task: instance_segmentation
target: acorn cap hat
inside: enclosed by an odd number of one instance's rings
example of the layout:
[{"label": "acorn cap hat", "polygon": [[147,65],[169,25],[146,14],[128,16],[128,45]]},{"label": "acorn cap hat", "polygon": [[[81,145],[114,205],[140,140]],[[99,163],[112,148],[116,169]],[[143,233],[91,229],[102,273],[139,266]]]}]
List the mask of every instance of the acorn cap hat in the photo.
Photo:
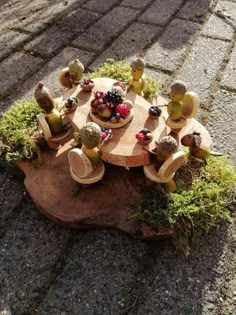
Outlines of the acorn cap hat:
[{"label": "acorn cap hat", "polygon": [[141,58],[136,58],[136,59],[132,61],[131,66],[132,67],[136,68],[141,70],[144,69],[145,65],[145,63],[143,59]]}]

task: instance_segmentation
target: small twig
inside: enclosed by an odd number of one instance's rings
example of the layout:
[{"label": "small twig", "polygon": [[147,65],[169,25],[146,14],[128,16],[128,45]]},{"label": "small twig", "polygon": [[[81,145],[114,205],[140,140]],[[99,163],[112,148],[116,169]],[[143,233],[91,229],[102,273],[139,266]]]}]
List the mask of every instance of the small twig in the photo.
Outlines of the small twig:
[{"label": "small twig", "polygon": [[104,139],[103,140],[98,147],[99,151],[103,145],[114,136],[111,134],[107,134],[106,138]]}]

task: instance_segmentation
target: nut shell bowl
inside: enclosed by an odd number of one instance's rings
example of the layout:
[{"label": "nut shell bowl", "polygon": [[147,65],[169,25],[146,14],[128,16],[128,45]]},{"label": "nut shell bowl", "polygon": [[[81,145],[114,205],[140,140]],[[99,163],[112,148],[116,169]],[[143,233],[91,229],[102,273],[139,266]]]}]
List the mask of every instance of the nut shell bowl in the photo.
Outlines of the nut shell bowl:
[{"label": "nut shell bowl", "polygon": [[139,144],[140,143],[142,145],[147,145],[152,142],[153,138],[153,136],[151,132],[151,131],[146,128],[145,128],[142,130],[138,132],[140,133],[136,134],[136,138]]},{"label": "nut shell bowl", "polygon": [[89,79],[85,79],[81,81],[80,85],[82,89],[84,92],[88,92],[92,91],[92,88],[93,90],[95,84],[93,83],[95,82]]},{"label": "nut shell bowl", "polygon": [[73,97],[69,97],[64,104],[63,109],[65,114],[66,113],[70,113],[74,111],[75,111],[75,110],[77,107],[79,102],[77,98]]},{"label": "nut shell bowl", "polygon": [[142,145],[147,145],[151,143],[153,138],[146,140],[138,140],[138,142]]}]

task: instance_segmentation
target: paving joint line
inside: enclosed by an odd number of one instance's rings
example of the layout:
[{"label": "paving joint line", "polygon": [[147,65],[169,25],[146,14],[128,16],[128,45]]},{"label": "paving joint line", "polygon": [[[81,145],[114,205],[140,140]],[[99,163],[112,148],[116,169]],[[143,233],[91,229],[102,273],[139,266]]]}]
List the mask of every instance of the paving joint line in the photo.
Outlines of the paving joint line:
[{"label": "paving joint line", "polygon": [[213,101],[214,101],[216,96],[219,92],[221,88],[221,83],[224,72],[229,61],[230,57],[232,53],[232,49],[234,48],[236,41],[236,34],[235,34],[231,44],[226,51],[225,54],[224,58],[216,74],[215,79],[212,83],[210,87],[210,95],[206,103],[206,109],[210,111],[213,105]]},{"label": "paving joint line", "polygon": [[201,34],[200,37],[202,37],[215,40],[219,40],[223,42],[231,42],[231,40],[230,39],[226,39],[215,36],[211,36],[206,34]]},{"label": "paving joint line", "polygon": [[[51,277],[50,281],[46,284],[46,283],[40,288],[41,294],[39,295],[37,303],[35,303],[35,309],[41,308],[39,307],[44,304],[44,301],[48,293],[53,286],[56,281],[62,273],[65,267],[66,263],[66,259],[72,251],[75,242],[74,240],[76,231],[72,230],[69,239],[67,240],[65,248],[62,250],[54,265],[52,266],[51,271],[52,269]],[[84,234],[81,238],[81,240],[84,236]]]},{"label": "paving joint line", "polygon": [[[187,2],[189,0],[184,0],[180,7],[175,11],[164,25],[162,25],[162,28],[159,34],[157,34],[147,46],[144,52],[144,56],[146,55],[147,51],[157,40],[158,39],[162,36],[168,27],[175,18],[179,18],[177,17],[176,17],[178,13],[184,6]],[[162,69],[162,71],[164,70],[166,69]],[[147,24],[149,23],[144,23]],[[157,24],[156,26],[158,26]],[[172,71],[171,72],[172,74]]]},{"label": "paving joint line", "polygon": [[[128,23],[113,37],[110,40],[99,52],[97,50],[97,57],[96,55],[88,65],[88,69],[93,64],[96,59],[100,57],[105,50],[109,48],[111,44],[123,34],[133,23],[139,23],[138,19],[144,12],[145,11],[154,3],[154,0],[148,4],[143,8],[141,10],[137,9],[131,8],[132,9],[135,11],[139,12],[135,17],[135,18]],[[116,7],[125,7],[120,5]]]}]

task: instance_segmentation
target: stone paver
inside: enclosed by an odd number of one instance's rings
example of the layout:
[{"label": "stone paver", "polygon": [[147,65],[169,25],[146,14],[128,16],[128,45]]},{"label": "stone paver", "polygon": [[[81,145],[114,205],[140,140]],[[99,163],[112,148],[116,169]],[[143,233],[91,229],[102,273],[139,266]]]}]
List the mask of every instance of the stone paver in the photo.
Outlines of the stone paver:
[{"label": "stone paver", "polygon": [[160,71],[155,71],[147,68],[145,69],[145,73],[148,77],[149,76],[155,79],[156,79],[159,85],[159,92],[158,92],[160,95],[167,94],[167,90],[166,88],[168,85],[168,81],[170,80],[170,76],[169,75],[164,73]]},{"label": "stone paver", "polygon": [[25,50],[35,52],[47,57],[54,54],[63,46],[68,44],[72,40],[75,35],[83,32],[87,32],[86,30],[89,25],[96,20],[99,16],[98,14],[85,10],[81,9],[76,11],[75,11],[70,14],[56,24],[51,27],[45,32],[43,33],[34,40],[25,46]]},{"label": "stone paver", "polygon": [[145,8],[148,4],[152,2],[152,0],[124,0],[121,2],[121,6],[122,5],[134,8],[140,9]]},{"label": "stone paver", "polygon": [[43,61],[41,58],[32,56],[32,55],[20,52],[17,52],[7,59],[4,60],[0,65],[1,78],[0,85],[0,99],[10,91],[13,87],[22,83],[25,78],[31,74],[38,70]]},{"label": "stone paver", "polygon": [[229,40],[232,40],[234,33],[234,31],[231,25],[229,25],[226,21],[219,17],[215,15],[211,15],[209,19],[206,24],[205,24],[203,29],[202,32],[203,35],[208,36],[214,38]]},{"label": "stone paver", "polygon": [[163,69],[172,72],[183,62],[187,53],[187,50],[193,41],[193,37],[197,31],[199,27],[199,25],[190,21],[186,21],[178,19],[172,21],[163,34],[151,47],[147,52],[145,59],[148,64],[153,67],[157,67],[159,69]]},{"label": "stone paver", "polygon": [[136,290],[134,286],[139,280],[142,267],[142,261],[145,256],[145,243],[137,241],[134,248],[133,241],[125,236],[119,235],[114,232],[109,233],[100,231],[91,231],[86,234],[86,240],[80,240],[80,236],[76,237],[71,253],[67,258],[66,264],[63,271],[49,291],[40,310],[40,314],[47,315],[61,314],[62,311],[68,314],[101,314],[105,315],[112,314],[119,314],[132,304],[132,299],[130,302],[130,295],[134,294]]},{"label": "stone paver", "polygon": [[236,129],[235,125],[236,119],[236,93],[231,93],[227,91],[221,90],[217,95],[213,103],[212,108],[208,116],[207,128],[210,131],[214,141],[216,150],[230,156],[233,161],[236,162],[235,151],[236,153],[236,143],[231,140],[236,138]]},{"label": "stone paver", "polygon": [[219,70],[223,62],[226,53],[230,43],[214,39],[199,37],[197,41],[195,42],[189,55],[186,59],[180,70],[177,75],[177,79],[178,78],[185,81],[188,85],[190,89],[195,91],[199,95],[201,102],[206,102],[208,97],[212,94],[211,88],[214,84],[214,81]]},{"label": "stone paver", "polygon": [[235,46],[230,57],[230,59],[226,67],[226,69],[223,76],[222,83],[221,81],[222,86],[233,90],[236,90],[236,49]]},{"label": "stone paver", "polygon": [[211,0],[196,0],[198,1],[192,0],[188,0],[183,7],[179,12],[177,15],[178,17],[182,18],[187,19],[198,22],[203,22],[205,19],[207,14],[211,7],[211,4],[214,2]]},{"label": "stone paver", "polygon": [[162,26],[166,24],[169,20],[171,16],[175,14],[183,2],[183,0],[173,0],[165,1],[161,0],[157,0],[140,16],[139,20],[145,23],[151,23]]},{"label": "stone paver", "polygon": [[59,271],[64,258],[63,255],[67,253],[69,249],[68,241],[71,235],[71,231],[53,223],[39,215],[29,201],[27,205],[22,202],[22,208],[14,219],[8,225],[8,229],[2,238],[0,238],[0,259],[1,263],[0,272],[0,297],[4,296],[8,294],[9,303],[13,314],[33,314],[37,306],[41,299],[44,290],[49,287]]},{"label": "stone paver", "polygon": [[0,27],[2,29],[10,29],[19,25],[24,21],[27,23],[27,19],[29,15],[33,15],[34,16],[34,20],[33,21],[37,23],[35,19],[35,13],[37,17],[38,18],[37,14],[42,12],[47,2],[46,0],[31,1],[27,1],[22,7],[22,1],[18,0],[19,1],[6,1],[5,3],[1,3]]},{"label": "stone paver", "polygon": [[[34,34],[39,32],[45,29],[48,25],[52,24],[55,20],[64,16],[69,12],[72,11],[75,6],[82,4],[85,0],[72,0],[66,1],[54,0],[50,1],[44,0],[39,0],[35,1],[28,1],[24,8],[22,8],[22,1],[19,1],[18,3],[11,6],[6,10],[4,16],[0,17],[0,21],[3,21],[3,26],[18,29],[30,32]],[[9,22],[7,19],[11,14],[11,19]]]},{"label": "stone paver", "polygon": [[[159,246],[149,246],[150,255],[146,259],[147,265],[144,271],[143,282],[140,286],[141,290],[140,297],[134,310],[131,314],[144,315],[151,315],[155,314],[168,315],[200,315],[198,314],[207,315],[211,314],[218,315],[221,313],[214,312],[214,305],[220,297],[220,292],[222,285],[222,280],[219,276],[224,270],[224,263],[229,257],[226,258],[226,253],[233,255],[231,248],[231,239],[232,235],[227,231],[226,227],[222,227],[218,232],[213,233],[204,239],[204,246],[200,246],[187,257],[179,256],[174,255],[172,249],[168,244],[164,243],[164,249],[160,250]],[[219,265],[219,257],[223,256],[222,263]],[[207,309],[211,303],[213,309]],[[226,240],[230,241],[228,246]],[[217,282],[218,277],[221,281]],[[214,244],[214,249],[211,245]]]},{"label": "stone paver", "polygon": [[29,35],[13,31],[9,31],[7,32],[3,32],[0,36],[1,47],[0,48],[0,60],[5,57],[6,57],[12,52],[14,48],[18,47],[18,46],[23,44],[24,42],[30,38]]},{"label": "stone paver", "polygon": [[144,49],[158,33],[160,33],[161,29],[155,26],[147,25],[139,23],[133,23],[118,39],[114,41],[112,45],[99,56],[91,66],[90,68],[96,67],[99,64],[103,62],[108,58],[112,58],[116,60],[121,60],[127,58],[131,58],[137,54],[137,52],[141,53]]},{"label": "stone paver", "polygon": [[35,87],[39,81],[44,82],[49,89],[53,96],[60,96],[62,92],[62,88],[59,83],[58,76],[59,72],[65,67],[67,66],[70,61],[74,59],[79,58],[85,67],[86,67],[94,56],[92,53],[81,50],[75,48],[67,47],[59,54],[37,72],[34,76],[28,79],[22,86],[20,90],[17,95],[17,98],[28,99],[33,98]]},{"label": "stone paver", "polygon": [[112,38],[116,36],[124,29],[126,25],[134,20],[139,11],[132,9],[121,7],[117,7],[107,14],[96,23],[86,32],[73,41],[73,45],[83,48],[88,49],[92,49],[96,51],[100,51]]},{"label": "stone paver", "polygon": [[226,22],[234,28],[235,31],[236,27],[236,3],[225,1],[220,0],[214,10],[214,12],[220,16],[220,17],[224,18]]},{"label": "stone paver", "polygon": [[25,190],[22,182],[18,180],[15,179],[13,175],[9,175],[10,172],[11,174],[12,169],[8,169],[7,172],[2,170],[1,169],[0,184],[0,214],[1,212],[0,221],[0,239],[4,234],[7,229],[7,220],[9,220],[13,216],[16,211],[17,213],[17,208],[20,204],[25,194]]},{"label": "stone paver", "polygon": [[86,8],[94,11],[101,12],[105,12],[111,8],[116,4],[119,3],[119,0],[107,0],[99,1],[95,0],[91,0],[84,3],[83,8]]}]

